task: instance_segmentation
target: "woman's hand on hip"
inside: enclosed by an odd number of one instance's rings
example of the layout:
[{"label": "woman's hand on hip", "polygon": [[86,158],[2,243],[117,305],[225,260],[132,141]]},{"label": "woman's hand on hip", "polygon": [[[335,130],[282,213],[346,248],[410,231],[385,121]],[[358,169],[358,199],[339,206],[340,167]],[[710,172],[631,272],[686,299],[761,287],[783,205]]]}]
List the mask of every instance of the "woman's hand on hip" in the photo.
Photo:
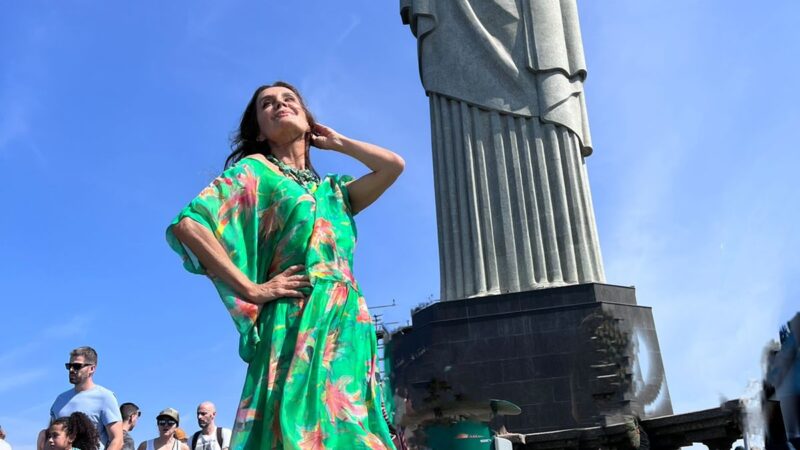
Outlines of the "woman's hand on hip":
[{"label": "woman's hand on hip", "polygon": [[306,268],[302,265],[295,265],[288,268],[265,283],[259,284],[253,284],[247,293],[248,300],[255,304],[264,304],[279,298],[302,298],[306,296],[300,289],[311,286],[308,275],[301,273]]}]

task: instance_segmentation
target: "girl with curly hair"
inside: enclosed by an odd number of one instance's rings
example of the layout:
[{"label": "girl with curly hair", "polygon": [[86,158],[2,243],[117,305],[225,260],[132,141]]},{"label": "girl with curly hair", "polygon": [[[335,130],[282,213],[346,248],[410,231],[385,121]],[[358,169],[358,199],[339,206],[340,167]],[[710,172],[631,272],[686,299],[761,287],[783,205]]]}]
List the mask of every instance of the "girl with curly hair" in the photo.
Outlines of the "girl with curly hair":
[{"label": "girl with curly hair", "polygon": [[96,428],[91,421],[84,413],[78,412],[74,412],[69,416],[60,418],[53,421],[47,431],[47,444],[49,450],[99,450],[99,435]]}]

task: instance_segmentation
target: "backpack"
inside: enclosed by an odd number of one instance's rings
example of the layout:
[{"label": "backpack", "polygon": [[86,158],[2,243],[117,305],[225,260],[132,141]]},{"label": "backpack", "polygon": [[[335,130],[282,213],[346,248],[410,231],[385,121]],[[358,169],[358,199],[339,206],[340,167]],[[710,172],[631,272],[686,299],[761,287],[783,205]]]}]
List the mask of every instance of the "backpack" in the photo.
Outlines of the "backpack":
[{"label": "backpack", "polygon": [[[223,449],[222,427],[217,427],[216,432],[216,436],[218,444],[220,449]],[[196,444],[201,433],[201,431],[197,431],[197,432],[193,434],[190,450],[195,450]]]}]

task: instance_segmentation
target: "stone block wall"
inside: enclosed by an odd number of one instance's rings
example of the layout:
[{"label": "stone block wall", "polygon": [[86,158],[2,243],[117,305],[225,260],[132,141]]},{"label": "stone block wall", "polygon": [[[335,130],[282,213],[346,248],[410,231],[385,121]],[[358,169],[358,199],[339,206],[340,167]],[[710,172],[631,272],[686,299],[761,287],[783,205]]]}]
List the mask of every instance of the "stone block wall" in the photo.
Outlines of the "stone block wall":
[{"label": "stone block wall", "polygon": [[393,364],[390,374],[395,391],[401,396],[409,397],[415,409],[423,409],[430,404],[463,400],[501,399],[510,401],[521,407],[523,414],[498,419],[494,425],[520,434],[598,425],[621,415],[634,413],[644,418],[672,413],[669,397],[651,310],[636,304],[634,288],[591,283],[469,299],[435,303],[413,313],[411,327],[395,332],[387,344]]}]

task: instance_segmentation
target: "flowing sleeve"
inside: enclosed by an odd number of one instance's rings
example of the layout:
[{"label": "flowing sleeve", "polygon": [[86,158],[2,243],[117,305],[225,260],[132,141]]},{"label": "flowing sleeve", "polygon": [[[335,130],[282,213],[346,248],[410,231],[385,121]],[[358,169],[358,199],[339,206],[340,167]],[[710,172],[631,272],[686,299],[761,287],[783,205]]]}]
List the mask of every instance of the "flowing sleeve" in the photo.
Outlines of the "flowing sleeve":
[{"label": "flowing sleeve", "polygon": [[[172,249],[182,258],[185,269],[192,273],[206,275],[206,269],[188,247],[175,237],[173,229],[176,224],[185,218],[190,218],[208,229],[218,240],[236,267],[255,283],[262,283],[264,274],[259,273],[259,217],[258,212],[266,206],[258,204],[264,196],[260,195],[260,178],[253,166],[244,161],[226,170],[213,181],[177,215],[167,229],[166,234],[167,241]],[[258,331],[255,325],[261,308],[240,298],[239,294],[218,278],[211,278],[240,335],[239,353],[243,360],[249,361],[259,341]]]},{"label": "flowing sleeve", "polygon": [[348,175],[330,174],[327,176],[333,188],[333,192],[341,198],[341,202],[350,216],[354,216],[351,205],[348,187],[349,183],[356,179],[352,176]]}]

